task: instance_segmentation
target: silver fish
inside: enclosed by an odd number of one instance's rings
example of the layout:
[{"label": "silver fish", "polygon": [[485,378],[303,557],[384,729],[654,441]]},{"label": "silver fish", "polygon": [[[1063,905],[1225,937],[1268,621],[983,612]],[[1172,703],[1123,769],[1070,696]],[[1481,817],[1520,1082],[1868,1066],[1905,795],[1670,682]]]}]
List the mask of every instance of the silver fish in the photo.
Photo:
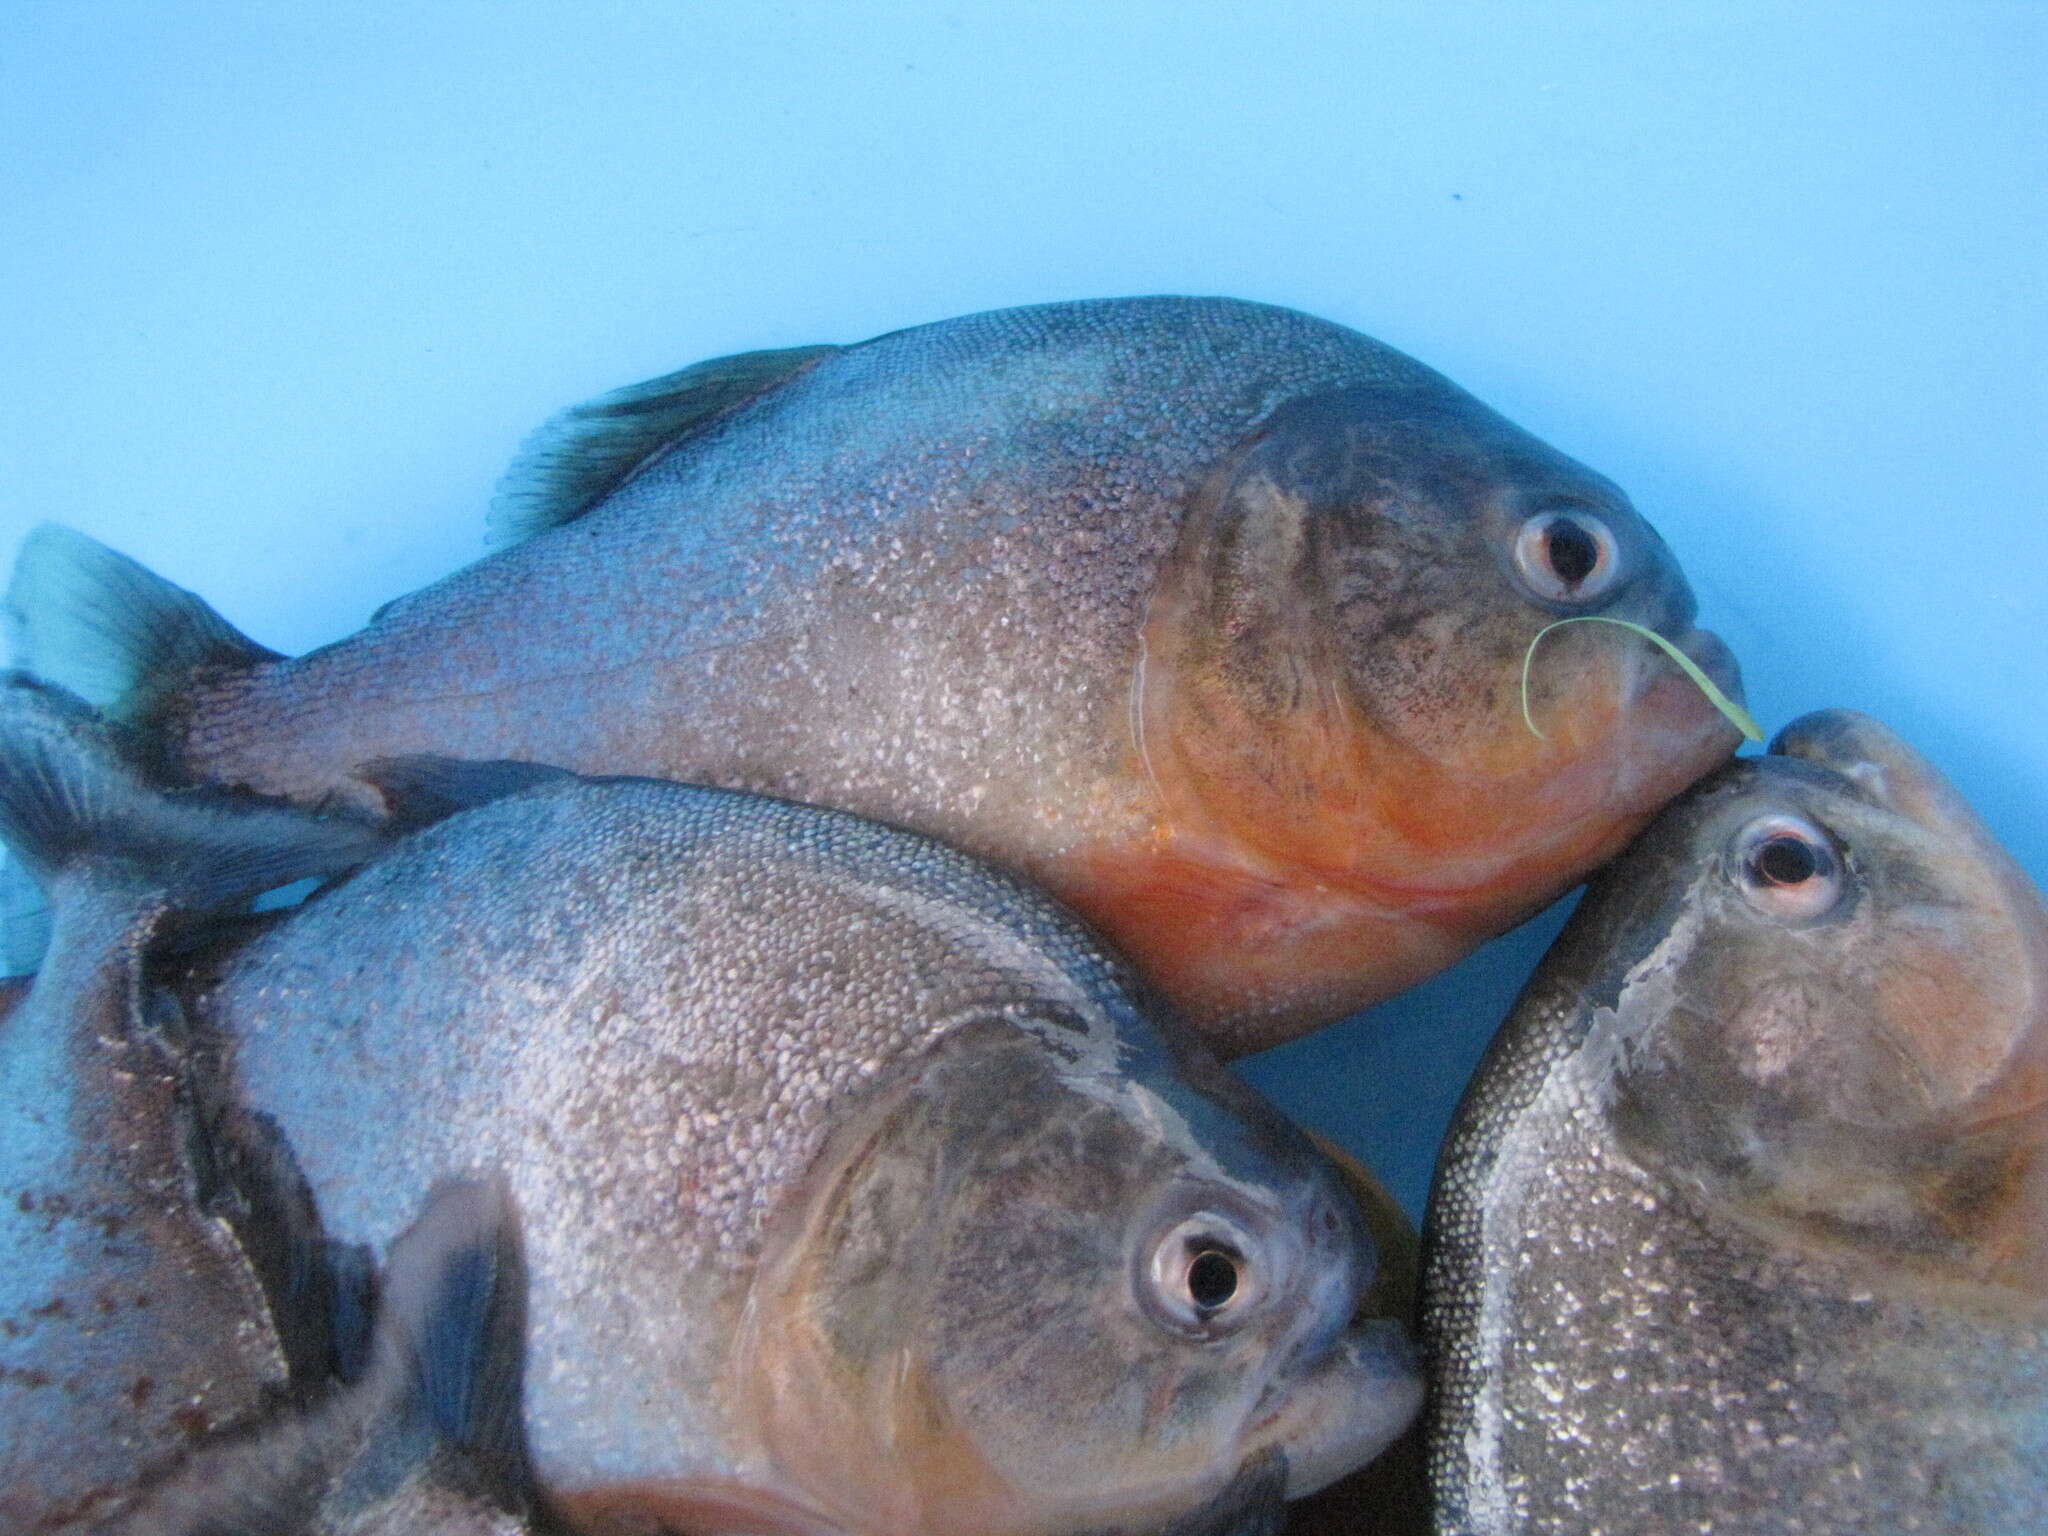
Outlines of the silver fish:
[{"label": "silver fish", "polygon": [[360,1381],[311,1409],[199,1452],[123,1517],[95,1528],[91,1536],[551,1536],[564,1531],[533,1482],[520,1409],[525,1341],[525,1279],[516,1219],[501,1184],[453,1180],[433,1191],[421,1216],[394,1244],[384,1280],[371,1362]]},{"label": "silver fish", "polygon": [[65,1527],[115,1509],[139,1481],[173,1464],[202,1439],[320,1389],[335,1363],[317,1228],[290,1173],[245,1136],[227,1137],[224,1111],[193,1088],[186,1071],[183,1024],[169,1001],[143,986],[143,954],[177,919],[291,880],[330,872],[364,855],[377,840],[360,825],[316,822],[300,813],[167,800],[114,773],[84,783],[66,773],[80,741],[98,739],[82,710],[18,683],[0,695],[0,834],[48,891],[57,923],[45,966],[31,984],[16,984],[0,1023],[0,1530],[11,1536]]},{"label": "silver fish", "polygon": [[625,1531],[665,1521],[695,1532],[1032,1533],[1156,1530],[1257,1487],[1300,1495],[1364,1462],[1413,1418],[1421,1385],[1398,1326],[1350,1322],[1374,1256],[1338,1174],[1303,1138],[1155,1005],[1098,939],[1034,889],[929,840],[843,813],[645,779],[586,780],[526,765],[384,764],[372,774],[408,817],[449,813],[259,932],[193,963],[178,990],[230,1052],[237,1091],[287,1134],[332,1238],[384,1246],[442,1174],[501,1167],[524,1214],[533,1303],[527,1411],[536,1469],[580,1529]]},{"label": "silver fish", "polygon": [[1665,545],[1615,486],[1523,432],[1429,369],[1358,333],[1290,311],[1222,299],[1153,298],[1059,304],[970,316],[842,347],[811,347],[712,360],[567,411],[529,444],[499,499],[504,551],[385,608],[351,638],[289,661],[243,638],[196,598],[74,533],[46,529],[25,545],[8,600],[19,663],[148,729],[166,772],[310,800],[362,793],[349,774],[363,760],[412,753],[523,759],[754,789],[907,824],[1029,876],[1094,921],[1212,1038],[1233,1052],[1295,1036],[1413,984],[1534,911],[1614,851],[1664,801],[1728,754],[1737,735],[1656,650],[1610,626],[1575,626],[1546,641],[1533,682],[1542,738],[1525,726],[1518,680],[1526,648],[1554,618],[1599,613],[1656,628],[1736,687],[1726,649],[1693,624],[1694,600]]},{"label": "silver fish", "polygon": [[1470,1090],[1445,1153],[1426,1231],[1426,1325],[1440,1374],[1430,1435],[1440,1531],[1485,1536],[1544,1532],[1938,1533],[2007,1536],[2042,1530],[2048,1487],[2048,920],[2037,891],[1934,769],[1880,724],[1843,711],[1797,720],[1764,757],[1735,764],[1679,802],[1600,878],[1518,1006]]}]

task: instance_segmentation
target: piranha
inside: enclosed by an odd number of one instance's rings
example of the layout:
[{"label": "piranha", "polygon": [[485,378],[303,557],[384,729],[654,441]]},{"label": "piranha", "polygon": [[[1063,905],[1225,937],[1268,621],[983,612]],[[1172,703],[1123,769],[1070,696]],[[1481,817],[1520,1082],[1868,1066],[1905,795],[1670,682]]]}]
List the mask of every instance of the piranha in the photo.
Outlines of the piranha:
[{"label": "piranha", "polygon": [[525,1278],[516,1218],[501,1185],[488,1181],[448,1181],[430,1194],[425,1211],[393,1247],[385,1274],[369,1367],[360,1381],[313,1408],[201,1452],[121,1519],[94,1529],[91,1536],[567,1536],[533,1482],[520,1409],[526,1335]]},{"label": "piranha", "polygon": [[1736,733],[1653,647],[1608,626],[1577,625],[1546,642],[1533,686],[1540,736],[1523,722],[1519,667],[1536,633],[1559,617],[1600,614],[1651,627],[1735,690],[1727,650],[1693,624],[1695,602],[1668,549],[1620,491],[1403,354],[1334,323],[1245,301],[1164,297],[1056,304],[974,315],[843,346],[802,347],[712,360],[567,410],[529,441],[496,502],[501,551],[379,611],[360,633],[294,660],[252,643],[192,595],[76,533],[46,528],[25,543],[8,600],[19,663],[148,732],[162,772],[310,801],[362,795],[356,764],[411,753],[533,761],[752,789],[909,825],[1028,876],[1083,913],[1226,1052],[1286,1040],[1405,988],[1533,912],[1619,848],[1654,810],[1732,751]]},{"label": "piranha", "polygon": [[[424,1215],[395,1243],[385,1281],[371,1370],[360,1383],[313,1410],[197,1454],[123,1518],[91,1528],[90,1536],[570,1536],[534,1480],[521,1411],[525,1344],[525,1275],[516,1222],[501,1182],[451,1180],[430,1194]],[[1266,1456],[1249,1463],[1215,1500],[1149,1536],[1277,1536],[1283,1528],[1284,1457]]]},{"label": "piranha", "polygon": [[[440,1176],[496,1167],[524,1215],[532,1301],[526,1410],[535,1470],[578,1530],[949,1536],[1156,1531],[1223,1501],[1235,1529],[1253,1529],[1247,1495],[1298,1496],[1359,1466],[1414,1418],[1422,1388],[1401,1328],[1352,1319],[1375,1256],[1337,1170],[1169,1015],[1090,931],[1034,888],[928,839],[855,816],[726,791],[533,767],[412,762],[372,770],[410,834],[301,905],[156,960],[149,983],[178,1001],[229,1096],[281,1130],[308,1182],[329,1241],[387,1247]],[[83,732],[21,781],[51,810],[144,791],[102,738]]]},{"label": "piranha", "polygon": [[183,1024],[170,1000],[143,988],[143,954],[183,919],[278,885],[344,868],[376,843],[362,827],[258,808],[106,793],[54,771],[92,727],[81,710],[17,682],[0,699],[0,834],[48,893],[56,924],[45,966],[32,982],[10,985],[0,1017],[0,1529],[12,1535],[50,1531],[112,1513],[137,1483],[175,1463],[200,1440],[321,1389],[335,1367],[333,1271],[300,1183],[243,1128],[229,1138],[224,1114],[188,1078]]},{"label": "piranha", "polygon": [[1844,711],[1796,720],[1763,757],[1734,764],[1679,802],[1600,878],[1524,995],[1467,1094],[1441,1165],[1426,1229],[1425,1327],[1439,1374],[1429,1438],[1440,1533],[1912,1531],[1994,1536],[2039,1531],[2048,1501],[2048,915],[2036,890],[1934,768],[1879,723]]}]

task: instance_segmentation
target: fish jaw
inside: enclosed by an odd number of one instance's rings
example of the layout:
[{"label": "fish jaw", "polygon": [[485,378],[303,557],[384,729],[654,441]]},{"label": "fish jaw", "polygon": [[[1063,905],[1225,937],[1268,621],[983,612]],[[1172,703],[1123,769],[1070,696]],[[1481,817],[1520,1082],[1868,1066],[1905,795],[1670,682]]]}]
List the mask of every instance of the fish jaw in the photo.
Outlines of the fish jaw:
[{"label": "fish jaw", "polygon": [[1309,1496],[1368,1463],[1410,1427],[1419,1412],[1424,1398],[1424,1380],[1417,1355],[1401,1324],[1391,1319],[1372,1319],[1353,1325],[1314,1366],[1287,1382],[1284,1396],[1272,1412],[1255,1424],[1246,1441],[1252,1453],[1270,1446],[1283,1450],[1287,1464],[1286,1497],[1291,1501]]}]

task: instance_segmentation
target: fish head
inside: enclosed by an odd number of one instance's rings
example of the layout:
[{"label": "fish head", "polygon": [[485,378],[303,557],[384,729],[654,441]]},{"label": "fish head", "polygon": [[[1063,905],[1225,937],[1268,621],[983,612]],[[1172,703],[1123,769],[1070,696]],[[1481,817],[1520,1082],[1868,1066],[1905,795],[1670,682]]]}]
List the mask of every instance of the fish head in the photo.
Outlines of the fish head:
[{"label": "fish head", "polygon": [[1369,1239],[1338,1175],[1293,1128],[1198,1049],[1158,1058],[1156,1075],[1091,1065],[1056,1036],[1003,1023],[965,1025],[833,1140],[797,1210],[772,1228],[734,1369],[759,1440],[782,1477],[847,1530],[974,1533],[1157,1530],[1254,1482],[1297,1497],[1363,1463],[1408,1424],[1420,1403],[1420,1378],[1397,1324],[1351,1322],[1374,1265]]},{"label": "fish head", "polygon": [[1273,866],[1306,867],[1477,942],[1535,908],[1617,850],[1658,807],[1730,754],[1740,735],[1672,661],[1640,636],[1608,624],[1572,624],[1543,638],[1524,679],[1530,648],[1556,620],[1599,616],[1638,624],[1669,640],[1738,698],[1738,671],[1722,642],[1694,625],[1695,600],[1668,547],[1618,488],[1438,379],[1339,389],[1283,404],[1195,496],[1149,614],[1138,718],[1142,749],[1174,821],[1251,849]]},{"label": "fish head", "polygon": [[2048,917],[2038,892],[1937,770],[1887,728],[1859,714],[1827,710],[1788,725],[1765,757],[1739,761],[1673,808],[1601,881],[1570,944],[1610,1025],[1605,1114],[1631,1156],[1796,1247],[1868,1265],[1873,1273],[2042,1295],[2048,1288]]}]

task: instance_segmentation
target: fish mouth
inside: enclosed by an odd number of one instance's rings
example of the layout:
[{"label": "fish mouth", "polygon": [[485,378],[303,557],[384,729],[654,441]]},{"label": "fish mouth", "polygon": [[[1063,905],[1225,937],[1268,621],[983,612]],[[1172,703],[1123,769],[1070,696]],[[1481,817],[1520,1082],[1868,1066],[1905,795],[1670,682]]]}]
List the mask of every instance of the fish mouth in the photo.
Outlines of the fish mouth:
[{"label": "fish mouth", "polygon": [[1309,1495],[1368,1463],[1409,1427],[1421,1409],[1425,1385],[1417,1352],[1401,1324],[1389,1318],[1353,1323],[1318,1360],[1279,1389],[1279,1401],[1250,1427],[1246,1454],[1273,1448],[1285,1455],[1287,1470],[1285,1498],[1292,1501]]},{"label": "fish mouth", "polygon": [[[1695,683],[1674,667],[1660,652],[1646,658],[1647,664],[1639,673],[1629,701],[1632,706],[1647,706],[1657,713],[1672,712],[1671,706],[1682,702],[1689,706],[1688,714],[1713,707]],[[1727,644],[1712,630],[1695,627],[1680,635],[1662,635],[1699,668],[1733,703],[1746,704],[1739,664]]]},{"label": "fish mouth", "polygon": [[[1694,681],[1666,656],[1645,643],[1635,664],[1632,685],[1625,692],[1624,714],[1628,721],[1620,738],[1622,756],[1611,792],[1615,801],[1644,810],[1654,810],[1729,756],[1742,741],[1742,733]],[[1734,704],[1745,704],[1740,667],[1728,646],[1713,631],[1694,627],[1681,634],[1664,636]]]}]

